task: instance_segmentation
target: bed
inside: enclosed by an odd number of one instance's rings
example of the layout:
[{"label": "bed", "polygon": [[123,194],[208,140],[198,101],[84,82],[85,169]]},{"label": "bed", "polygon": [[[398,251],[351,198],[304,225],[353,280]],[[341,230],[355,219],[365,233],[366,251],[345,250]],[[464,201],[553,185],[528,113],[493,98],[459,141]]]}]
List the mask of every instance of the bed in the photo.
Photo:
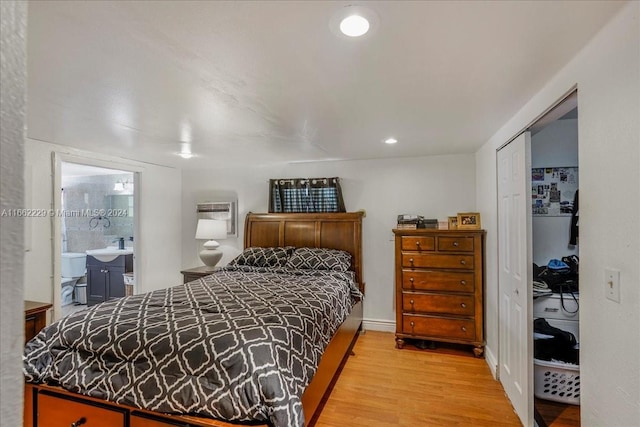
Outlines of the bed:
[{"label": "bed", "polygon": [[[340,313],[340,303],[332,300],[334,292],[323,291],[318,283],[329,284],[344,293],[343,277],[349,277],[351,301],[342,315],[335,314],[332,320],[316,320],[326,337],[319,334],[310,339],[291,339],[293,356],[284,357],[297,362],[285,368],[278,368],[284,376],[277,391],[287,390],[281,394],[244,383],[265,381],[273,375],[262,371],[248,373],[241,387],[230,388],[227,394],[238,394],[243,406],[264,415],[265,409],[251,400],[254,395],[263,397],[268,411],[268,419],[259,417],[257,422],[247,421],[244,412],[240,420],[230,423],[214,419],[209,412],[203,417],[201,408],[189,404],[203,397],[187,400],[187,409],[168,407],[145,395],[145,400],[132,402],[121,397],[132,393],[140,384],[118,382],[109,386],[117,392],[106,399],[99,394],[87,397],[86,391],[65,379],[75,376],[90,384],[99,384],[98,379],[87,378],[93,371],[76,370],[73,360],[63,363],[58,360],[52,369],[62,372],[57,385],[27,383],[25,389],[25,426],[112,426],[155,427],[175,425],[210,426],[255,425],[311,425],[317,416],[323,399],[357,337],[362,321],[362,300],[354,297],[363,293],[361,227],[363,212],[352,213],[310,214],[248,214],[245,223],[244,248],[286,248],[296,253],[323,248],[348,252],[351,256],[347,271],[313,272],[275,268],[264,272],[262,267],[242,265],[231,266],[204,278],[166,291],[131,297],[104,305],[104,309],[114,307],[113,317],[121,322],[102,328],[106,331],[124,324],[133,314],[125,308],[137,303],[145,307],[146,319],[155,319],[153,311],[169,300],[172,320],[171,329],[181,324],[204,325],[214,329],[215,322],[198,318],[181,317],[180,313],[187,312],[196,306],[198,316],[206,315],[208,319],[222,317],[241,306],[249,310],[263,310],[260,301],[265,292],[280,293],[288,302],[300,298],[296,306],[279,304],[282,309],[292,308],[307,313],[317,306],[332,307],[331,312]],[[250,365],[261,367],[269,365],[271,361],[256,363],[262,356],[254,350],[264,343],[256,341],[256,337],[248,337],[239,346],[254,349],[250,355],[232,356],[253,361]],[[33,342],[25,363],[28,379],[35,379],[31,370],[38,348]],[[228,290],[239,288],[246,292],[249,282],[255,291],[247,294],[247,301],[234,300]],[[119,369],[120,358],[116,359],[110,353],[101,356],[98,362],[109,368]],[[219,362],[203,361],[207,351],[198,353],[198,367],[215,369]],[[213,333],[205,335],[180,333],[180,337],[189,336],[197,342],[210,340]],[[176,396],[192,398],[193,389],[176,390]],[[274,336],[273,330],[296,331],[295,324],[269,330],[269,336]],[[101,308],[92,313],[92,320],[106,318]],[[214,287],[225,296],[209,296],[209,291]],[[109,340],[109,347],[126,348],[113,342],[127,339]],[[135,377],[145,380],[152,377],[143,371]],[[230,412],[236,411],[233,405],[220,398]],[[159,344],[150,340],[143,343],[145,349]],[[194,413],[199,415],[167,415],[167,412]],[[240,365],[229,363],[229,356],[223,362],[237,370]],[[193,345],[176,339],[167,346],[179,347],[175,342]],[[39,335],[53,335],[54,326]],[[253,313],[245,319],[265,319]],[[219,378],[235,378],[239,376],[226,373]],[[287,288],[274,288],[285,279]],[[78,333],[77,342],[87,339]],[[188,358],[182,358],[178,363],[187,364]],[[309,297],[309,291],[322,301]],[[138,328],[125,328],[133,334]],[[162,332],[148,336],[164,337]],[[273,280],[261,288],[260,283]],[[318,353],[318,344],[325,350]],[[317,363],[317,370],[312,365],[308,362]]]}]

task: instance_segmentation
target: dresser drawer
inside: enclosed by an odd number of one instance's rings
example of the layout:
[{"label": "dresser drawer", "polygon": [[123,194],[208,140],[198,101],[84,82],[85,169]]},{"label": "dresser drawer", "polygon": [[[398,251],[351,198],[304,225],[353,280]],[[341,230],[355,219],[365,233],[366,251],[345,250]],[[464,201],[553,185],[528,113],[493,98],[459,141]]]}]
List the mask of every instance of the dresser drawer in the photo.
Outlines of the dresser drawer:
[{"label": "dresser drawer", "polygon": [[402,250],[413,251],[435,251],[435,237],[431,236],[402,236],[401,241],[401,246]]},{"label": "dresser drawer", "polygon": [[66,397],[44,392],[40,392],[38,396],[37,407],[37,422],[39,427],[68,427],[84,418],[85,422],[80,425],[88,427],[116,427],[125,425],[126,411],[121,409],[105,407],[77,401]]},{"label": "dresser drawer", "polygon": [[474,252],[474,239],[471,237],[438,237],[438,251],[447,251],[470,252]]},{"label": "dresser drawer", "polygon": [[447,314],[466,316],[473,316],[474,312],[474,299],[472,295],[457,295],[435,294],[403,293],[403,311],[428,313]]},{"label": "dresser drawer", "polygon": [[402,253],[402,266],[412,268],[439,268],[462,269],[474,269],[474,259],[473,255],[451,255],[412,253],[412,254]]},{"label": "dresser drawer", "polygon": [[472,341],[476,340],[474,320],[442,318],[429,316],[407,315],[406,313],[403,317],[403,332],[407,334],[437,338],[458,339]]},{"label": "dresser drawer", "polygon": [[402,272],[402,279],[403,289],[410,290],[444,291],[451,292],[465,292],[474,293],[474,288],[475,278],[473,272],[452,272],[433,270],[418,270],[404,269]]}]

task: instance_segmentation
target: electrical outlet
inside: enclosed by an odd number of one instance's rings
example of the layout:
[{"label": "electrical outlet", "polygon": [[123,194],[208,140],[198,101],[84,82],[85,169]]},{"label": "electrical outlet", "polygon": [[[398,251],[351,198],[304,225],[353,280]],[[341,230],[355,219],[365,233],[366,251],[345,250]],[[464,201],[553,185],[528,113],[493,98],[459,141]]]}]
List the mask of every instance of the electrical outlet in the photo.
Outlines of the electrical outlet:
[{"label": "electrical outlet", "polygon": [[605,271],[605,292],[606,298],[619,303],[620,301],[620,271],[618,270],[607,268]]}]

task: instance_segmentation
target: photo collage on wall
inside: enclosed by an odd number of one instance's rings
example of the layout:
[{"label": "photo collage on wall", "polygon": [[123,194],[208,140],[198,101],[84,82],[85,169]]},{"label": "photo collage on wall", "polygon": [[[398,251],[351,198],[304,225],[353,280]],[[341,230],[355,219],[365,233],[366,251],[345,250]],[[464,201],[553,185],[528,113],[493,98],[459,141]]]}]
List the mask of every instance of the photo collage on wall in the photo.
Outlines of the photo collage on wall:
[{"label": "photo collage on wall", "polygon": [[578,167],[556,167],[552,168],[532,168],[532,212],[533,216],[571,216],[575,194],[578,189]]}]

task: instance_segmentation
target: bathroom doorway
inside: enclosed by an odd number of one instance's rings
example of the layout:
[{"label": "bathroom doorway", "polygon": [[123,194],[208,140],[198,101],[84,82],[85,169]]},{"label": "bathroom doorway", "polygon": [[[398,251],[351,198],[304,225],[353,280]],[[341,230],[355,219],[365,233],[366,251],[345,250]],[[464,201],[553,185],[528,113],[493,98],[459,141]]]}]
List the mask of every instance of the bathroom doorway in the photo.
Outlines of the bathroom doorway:
[{"label": "bathroom doorway", "polygon": [[58,155],[54,157],[54,208],[57,213],[53,228],[54,268],[54,315],[57,319],[99,302],[135,294],[135,258],[137,243],[136,237],[138,201],[137,186],[139,172],[124,165],[94,163],[90,160]]}]

